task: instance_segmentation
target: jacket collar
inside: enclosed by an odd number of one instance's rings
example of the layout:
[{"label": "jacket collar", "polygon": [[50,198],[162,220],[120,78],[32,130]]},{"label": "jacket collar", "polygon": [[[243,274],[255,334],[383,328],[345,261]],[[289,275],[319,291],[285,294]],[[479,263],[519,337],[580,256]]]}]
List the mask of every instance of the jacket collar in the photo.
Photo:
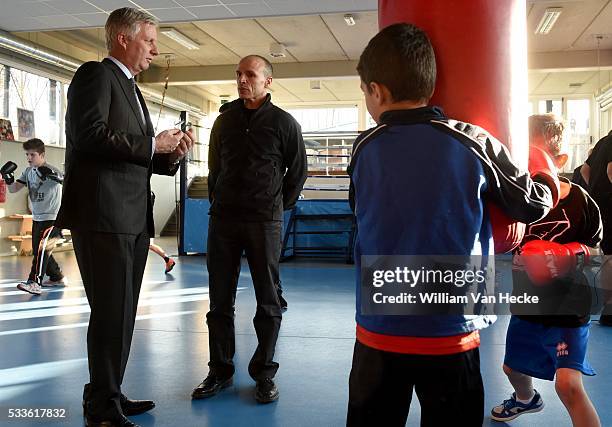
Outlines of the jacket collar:
[{"label": "jacket collar", "polygon": [[[241,108],[246,108],[242,99],[238,98],[238,99],[228,102],[224,104],[219,108],[219,112],[222,113],[231,109],[238,108],[243,107]],[[271,95],[272,94],[268,93],[263,103],[257,110],[260,110],[271,105]]]},{"label": "jacket collar", "polygon": [[395,125],[406,125],[410,124],[425,123],[434,120],[448,121],[440,107],[434,106],[427,106],[413,109],[397,110],[390,110],[381,114],[380,119],[380,124]]},{"label": "jacket collar", "polygon": [[114,57],[109,55],[106,59],[110,60],[111,61],[125,74],[126,78],[130,79],[134,78],[134,76],[123,63]]},{"label": "jacket collar", "polygon": [[[109,58],[105,58],[102,62],[108,66],[114,73],[123,91],[132,110],[143,133],[143,134],[147,135],[147,124],[142,122],[140,110],[133,92],[131,81],[122,69],[113,61]],[[142,109],[145,114],[145,121],[147,118],[147,113],[144,104],[142,104]]]}]

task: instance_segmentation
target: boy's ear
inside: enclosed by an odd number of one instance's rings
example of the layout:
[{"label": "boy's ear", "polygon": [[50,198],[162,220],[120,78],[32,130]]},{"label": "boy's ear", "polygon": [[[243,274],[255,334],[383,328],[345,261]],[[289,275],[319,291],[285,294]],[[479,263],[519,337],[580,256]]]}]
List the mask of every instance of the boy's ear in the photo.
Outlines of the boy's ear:
[{"label": "boy's ear", "polygon": [[560,154],[554,157],[554,161],[555,165],[559,170],[562,169],[567,162],[569,157],[568,156],[567,154]]},{"label": "boy's ear", "polygon": [[370,82],[368,85],[368,89],[371,96],[378,102],[379,99],[381,95],[381,87],[378,83],[374,82]]},{"label": "boy's ear", "polygon": [[372,82],[368,85],[370,85],[371,94],[376,101],[378,105],[384,105],[389,99],[390,94],[388,90],[385,86],[380,84],[376,82]]}]

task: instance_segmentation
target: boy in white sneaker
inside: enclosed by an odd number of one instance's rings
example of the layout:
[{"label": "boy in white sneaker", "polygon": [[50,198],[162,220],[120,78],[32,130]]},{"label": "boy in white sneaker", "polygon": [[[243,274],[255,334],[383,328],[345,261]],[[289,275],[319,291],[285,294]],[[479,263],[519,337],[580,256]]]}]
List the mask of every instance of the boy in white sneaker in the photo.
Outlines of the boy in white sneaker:
[{"label": "boy in white sneaker", "polygon": [[[28,279],[18,284],[17,289],[36,295],[41,295],[41,287],[65,286],[65,279],[60,267],[48,250],[39,251],[40,242],[45,238],[53,239],[61,237],[60,230],[54,227],[48,236],[43,236],[44,231],[53,226],[60,204],[63,175],[59,169],[47,163],[45,159],[45,145],[40,139],[34,138],[23,143],[23,148],[29,165],[17,180],[8,185],[9,192],[14,193],[27,186],[29,193],[33,218],[32,233],[33,260]],[[50,280],[42,284],[42,279],[46,272]]]},{"label": "boy in white sneaker", "polygon": [[[582,188],[561,178],[561,198],[558,205],[544,218],[527,226],[525,236],[521,244],[520,255],[515,255],[513,265],[513,292],[519,294],[524,291],[540,297],[541,303],[535,312],[524,307],[514,307],[506,338],[506,351],[503,369],[515,391],[510,398],[491,410],[491,419],[498,421],[509,421],[522,414],[541,411],[544,403],[539,393],[533,388],[532,377],[555,381],[555,388],[559,397],[567,409],[575,427],[600,427],[600,422],[596,411],[583,387],[582,375],[596,375],[586,359],[590,322],[590,293],[587,279],[580,269],[601,239],[601,221],[598,207]],[[542,149],[552,158],[557,168],[562,168],[569,156],[562,153],[563,124],[552,114],[530,116],[529,121],[531,150]]]}]

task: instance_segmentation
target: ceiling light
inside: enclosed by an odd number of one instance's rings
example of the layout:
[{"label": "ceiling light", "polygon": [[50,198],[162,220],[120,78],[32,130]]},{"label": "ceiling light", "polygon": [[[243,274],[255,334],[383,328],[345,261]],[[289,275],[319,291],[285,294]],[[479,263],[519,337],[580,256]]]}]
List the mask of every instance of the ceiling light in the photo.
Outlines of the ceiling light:
[{"label": "ceiling light", "polygon": [[25,40],[19,39],[6,31],[0,30],[0,48],[4,48],[14,52],[17,52],[27,57],[44,62],[74,73],[81,64],[74,61],[68,57],[60,54],[56,54],[51,52]]},{"label": "ceiling light", "polygon": [[313,90],[320,90],[321,88],[321,81],[319,80],[310,80],[310,89]]},{"label": "ceiling light", "polygon": [[[53,52],[28,41],[20,39],[4,30],[0,30],[0,48],[23,55],[32,59],[44,62],[74,73],[78,69],[82,62],[61,54]],[[144,85],[139,88],[147,98],[159,104],[163,102],[166,105],[179,111],[186,110],[197,117],[201,118],[205,115],[200,108],[180,101],[170,97],[166,97],[162,102],[162,95],[158,92],[148,88]]]},{"label": "ceiling light", "polygon": [[181,33],[175,29],[170,27],[166,28],[161,28],[160,31],[162,34],[180,44],[190,50],[194,50],[199,49],[200,45],[196,42]]},{"label": "ceiling light", "polygon": [[286,57],[285,48],[285,46],[281,43],[272,43],[271,42],[270,47],[269,55],[274,58],[285,57]]},{"label": "ceiling light", "polygon": [[559,17],[562,11],[562,7],[552,7],[546,9],[537,27],[536,26],[535,34],[548,34],[552,29],[555,23]]},{"label": "ceiling light", "polygon": [[344,20],[347,25],[350,26],[354,26],[355,24],[354,16],[351,14],[345,14],[344,16]]}]

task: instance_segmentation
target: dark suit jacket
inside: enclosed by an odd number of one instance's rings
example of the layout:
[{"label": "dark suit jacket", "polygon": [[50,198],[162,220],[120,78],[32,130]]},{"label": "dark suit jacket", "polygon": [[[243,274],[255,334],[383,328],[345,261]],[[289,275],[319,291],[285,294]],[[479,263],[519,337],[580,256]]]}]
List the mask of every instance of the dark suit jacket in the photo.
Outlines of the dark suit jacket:
[{"label": "dark suit jacket", "polygon": [[101,62],[88,62],[79,67],[68,89],[68,107],[66,115],[66,142],[65,179],[61,206],[56,221],[57,226],[76,230],[131,234],[137,234],[145,230],[145,219],[148,232],[153,235],[154,229],[150,191],[150,177],[152,173],[170,175],[176,174],[177,166],[171,167],[168,154],[152,154],[153,127],[142,95],[137,91],[146,119],[143,124],[130,81],[113,61],[106,59]]}]

